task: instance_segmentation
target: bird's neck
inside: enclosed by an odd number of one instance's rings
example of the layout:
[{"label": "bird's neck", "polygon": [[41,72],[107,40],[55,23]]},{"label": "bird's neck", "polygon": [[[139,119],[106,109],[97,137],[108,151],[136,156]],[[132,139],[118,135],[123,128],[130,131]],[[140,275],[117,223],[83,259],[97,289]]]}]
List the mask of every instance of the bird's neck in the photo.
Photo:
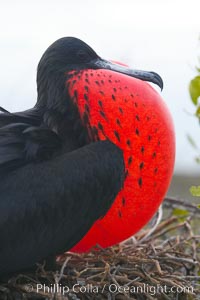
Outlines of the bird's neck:
[{"label": "bird's neck", "polygon": [[69,95],[67,85],[68,80],[71,76],[69,75],[64,76],[58,73],[53,77],[49,77],[48,80],[41,82],[38,79],[38,99],[36,104],[36,108],[42,112],[43,124],[58,134],[63,140],[70,139],[75,139],[79,147],[84,145],[89,142],[87,129],[83,127],[81,120],[79,112],[76,106],[73,102]]}]

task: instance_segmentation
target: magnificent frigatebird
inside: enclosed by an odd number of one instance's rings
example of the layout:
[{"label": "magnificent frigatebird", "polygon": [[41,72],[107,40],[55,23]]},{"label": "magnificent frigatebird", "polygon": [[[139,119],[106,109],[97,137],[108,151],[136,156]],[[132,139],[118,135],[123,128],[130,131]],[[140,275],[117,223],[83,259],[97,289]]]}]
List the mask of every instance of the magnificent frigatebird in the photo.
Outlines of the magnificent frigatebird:
[{"label": "magnificent frigatebird", "polygon": [[[134,227],[138,228],[149,219],[161,201],[170,181],[174,159],[174,139],[171,121],[163,103],[154,105],[158,95],[148,84],[143,87],[144,81],[150,81],[162,87],[163,83],[159,75],[153,72],[136,71],[102,59],[86,44],[77,38],[65,37],[56,41],[45,51],[38,65],[37,78],[38,99],[34,108],[18,113],[9,113],[3,107],[0,116],[0,274],[10,273],[31,267],[36,263],[70,249],[80,241],[91,227],[96,228],[93,233],[104,247],[127,237],[135,230],[133,225],[123,236],[123,216],[125,216],[125,230],[131,218],[120,210],[119,201],[130,212],[132,202],[134,209],[138,204],[142,212],[146,202],[142,202],[143,194],[153,188],[159,195],[158,199],[151,199],[153,203],[144,209],[144,215],[131,215],[132,220],[144,219],[140,224]],[[113,232],[113,240],[106,234],[104,217],[111,206],[114,211],[109,222],[117,226],[118,234]],[[158,175],[158,187],[153,186],[151,181],[146,180],[150,171],[148,160],[154,169],[154,177]],[[84,246],[76,248],[81,251],[89,248],[96,241],[90,237],[87,246],[87,234]],[[144,117],[147,124],[143,135],[138,126],[143,126]],[[98,228],[103,228],[105,235],[99,236]],[[139,93],[143,88],[145,92],[141,100]],[[165,175],[164,184],[161,184],[164,173]],[[159,126],[164,126],[159,134]],[[145,100],[150,107],[145,107]],[[146,211],[152,206],[151,212]],[[150,153],[145,157],[145,151]],[[157,133],[153,132],[157,127]]]}]

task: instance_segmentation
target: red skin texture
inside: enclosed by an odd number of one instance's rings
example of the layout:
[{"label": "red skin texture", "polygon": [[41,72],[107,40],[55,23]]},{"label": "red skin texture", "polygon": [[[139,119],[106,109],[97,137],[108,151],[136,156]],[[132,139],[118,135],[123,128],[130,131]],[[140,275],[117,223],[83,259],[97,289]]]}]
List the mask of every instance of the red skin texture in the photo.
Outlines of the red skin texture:
[{"label": "red skin texture", "polygon": [[[85,113],[88,115],[89,122],[86,126],[91,140],[98,140],[91,136],[91,127],[95,126],[98,131],[98,137],[101,141],[107,138],[123,150],[125,166],[125,171],[128,171],[123,188],[118,194],[111,208],[104,217],[96,222],[85,236],[76,246],[72,248],[72,251],[81,252],[89,251],[92,247],[98,244],[102,247],[107,247],[118,243],[128,238],[138,231],[150,220],[157,210],[163,199],[167,191],[172,177],[175,157],[175,137],[174,128],[171,116],[165,104],[158,93],[146,82],[115,72],[108,70],[85,70],[74,76],[69,82],[69,94],[78,107],[82,121]],[[77,90],[77,96],[74,98],[74,90]]]}]

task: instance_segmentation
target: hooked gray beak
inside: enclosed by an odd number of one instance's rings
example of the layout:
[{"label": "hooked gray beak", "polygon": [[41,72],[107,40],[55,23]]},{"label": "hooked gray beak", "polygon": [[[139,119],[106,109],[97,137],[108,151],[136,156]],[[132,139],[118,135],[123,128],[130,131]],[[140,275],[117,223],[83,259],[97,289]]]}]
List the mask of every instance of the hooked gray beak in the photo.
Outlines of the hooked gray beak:
[{"label": "hooked gray beak", "polygon": [[144,81],[148,81],[153,83],[157,85],[161,88],[162,91],[163,87],[163,81],[161,77],[156,73],[154,72],[138,70],[134,70],[124,66],[117,64],[98,58],[97,60],[93,61],[93,64],[98,68],[112,70],[112,71],[128,75],[129,76],[134,77],[140,79]]}]

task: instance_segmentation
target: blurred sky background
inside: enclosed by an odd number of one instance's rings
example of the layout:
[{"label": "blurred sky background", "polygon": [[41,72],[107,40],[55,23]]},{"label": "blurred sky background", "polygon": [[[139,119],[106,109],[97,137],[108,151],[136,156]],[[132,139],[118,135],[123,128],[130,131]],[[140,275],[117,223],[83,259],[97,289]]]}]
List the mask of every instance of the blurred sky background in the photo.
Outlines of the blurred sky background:
[{"label": "blurred sky background", "polygon": [[0,105],[11,111],[19,111],[32,107],[36,100],[36,70],[38,61],[47,47],[58,38],[65,36],[76,36],[88,43],[101,57],[124,62],[134,68],[158,72],[164,80],[164,89],[162,94],[173,116],[176,130],[177,146],[176,164],[175,169],[176,173],[183,173],[188,175],[193,173],[200,174],[200,166],[195,163],[194,158],[197,154],[188,142],[186,136],[188,132],[200,143],[200,126],[192,115],[196,110],[190,101],[188,90],[189,81],[195,74],[195,66],[198,62],[197,58],[200,53],[200,0],[102,0],[61,0],[53,1],[49,0],[21,1],[0,0],[0,101]]}]

